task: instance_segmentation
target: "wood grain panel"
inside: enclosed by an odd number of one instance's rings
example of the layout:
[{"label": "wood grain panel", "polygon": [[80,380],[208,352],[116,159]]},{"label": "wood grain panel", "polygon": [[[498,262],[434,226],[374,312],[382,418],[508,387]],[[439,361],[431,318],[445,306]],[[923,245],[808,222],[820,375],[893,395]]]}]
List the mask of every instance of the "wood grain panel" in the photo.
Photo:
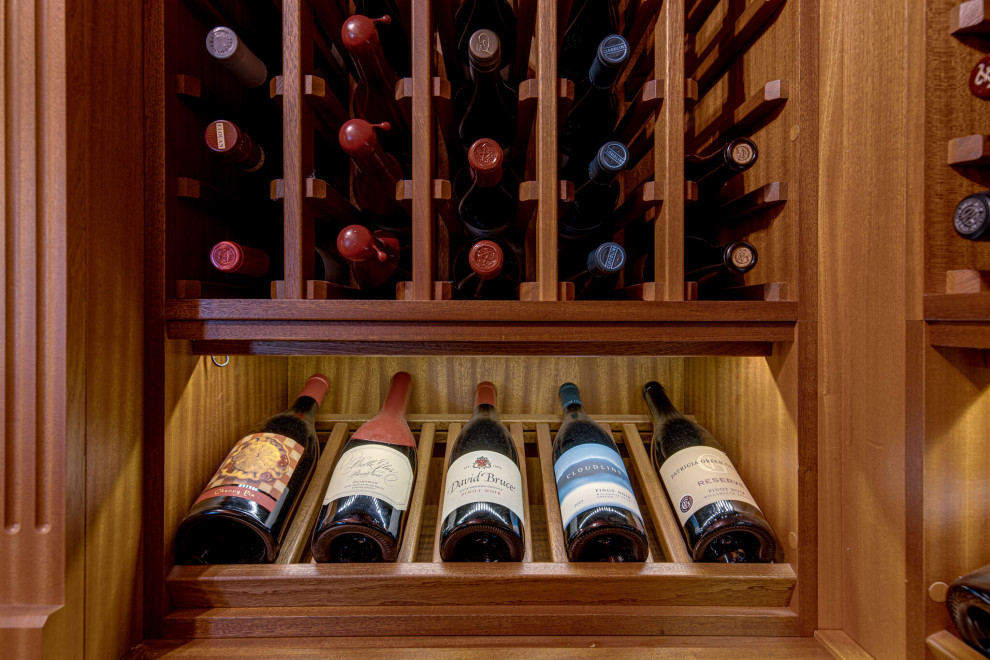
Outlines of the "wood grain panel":
[{"label": "wood grain panel", "polygon": [[346,602],[356,607],[385,605],[422,607],[478,605],[478,589],[485,590],[485,605],[579,605],[708,606],[715,599],[724,606],[780,607],[787,606],[797,577],[787,564],[753,564],[737,565],[653,563],[633,564],[561,563],[500,563],[488,565],[483,573],[467,563],[431,563],[360,565],[329,565],[323,564],[175,566],[169,574],[168,589],[177,608],[230,607],[256,601],[259,594],[265,594],[265,607],[288,606],[322,606],[329,602]]},{"label": "wood grain panel", "polygon": [[[404,370],[412,375],[413,383],[408,412],[413,413],[447,414],[460,413],[468,420],[473,409],[473,392],[477,383],[486,380],[495,383],[499,391],[499,410],[504,418],[533,413],[559,414],[560,406],[557,392],[560,385],[569,380],[579,385],[588,410],[609,414],[647,413],[639,390],[646,381],[657,379],[666,382],[680,382],[684,358],[568,358],[535,356],[520,358],[484,357],[296,357],[288,361],[289,388],[300,386],[311,373],[320,372],[330,377],[331,387],[321,411],[327,413],[343,412],[373,416],[384,397],[392,374]],[[675,404],[681,402],[681,393],[674,389]]]},{"label": "wood grain panel", "polygon": [[[916,95],[924,94],[924,222],[923,244],[925,263],[925,293],[941,293],[946,271],[963,268],[990,270],[990,252],[984,244],[963,239],[956,234],[952,222],[955,206],[968,194],[990,188],[990,172],[987,168],[962,165],[951,167],[946,164],[946,145],[956,138],[990,131],[986,121],[986,102],[971,94],[967,82],[971,72],[985,52],[985,40],[974,36],[952,37],[947,32],[949,15],[959,3],[955,0],[929,0],[925,5],[927,12],[925,43],[924,87],[915,91]],[[983,140],[976,138],[978,151],[982,149]],[[960,6],[975,4],[967,1]]]},{"label": "wood grain panel", "polygon": [[409,638],[431,635],[448,635],[448,643],[453,644],[464,635],[483,635],[494,630],[514,630],[523,635],[559,635],[566,638],[575,635],[637,635],[645,630],[661,630],[670,635],[745,635],[749,636],[784,635],[795,630],[797,621],[793,613],[785,609],[758,608],[745,610],[721,607],[694,608],[690,617],[680,616],[676,607],[645,608],[628,606],[556,608],[521,606],[486,608],[481,606],[431,607],[427,609],[337,606],[333,607],[289,607],[281,617],[260,608],[220,608],[209,610],[177,610],[166,619],[166,632],[169,637],[185,638],[288,637],[310,637],[359,630],[365,635],[395,636],[394,614],[399,612],[408,626]]},{"label": "wood grain panel", "polygon": [[[0,578],[0,643],[11,653],[33,658],[42,656],[43,644],[42,625],[65,602],[67,574],[72,581],[70,596],[78,596],[78,571],[66,571],[66,510],[66,373],[67,307],[66,230],[67,143],[65,105],[67,73],[65,59],[67,30],[62,3],[4,2],[0,4],[0,59],[3,63],[0,120],[2,126],[0,172],[0,201],[4,208],[0,246],[0,342],[5,347],[0,357],[4,377],[0,389],[0,423],[3,435],[0,445],[0,554],[5,560]],[[58,628],[79,635],[77,610],[70,620],[55,621]],[[78,537],[79,527],[69,530]]]},{"label": "wood grain panel", "polygon": [[[762,30],[756,34],[692,109],[689,124],[701,128],[711,125],[719,126],[736,118],[735,108],[767,96],[768,81],[787,81],[788,101],[743,130],[732,130],[730,134],[750,136],[758,147],[759,157],[753,168],[729,181],[722,194],[723,199],[730,200],[775,181],[788,181],[793,192],[785,203],[719,229],[714,237],[719,244],[744,238],[756,247],[760,256],[758,265],[740,280],[746,285],[770,282],[787,282],[789,299],[799,299],[799,231],[801,222],[800,165],[804,159],[812,159],[817,147],[813,126],[803,126],[801,85],[808,65],[799,56],[801,30],[808,21],[807,15],[817,11],[815,2],[791,1],[776,8],[765,2],[749,3],[743,12],[741,3],[720,3],[694,39],[694,49],[700,53],[717,51],[753,8],[760,7],[772,10]],[[716,139],[708,132],[703,142],[692,143],[692,149],[705,154],[721,145],[726,138],[722,129]]]},{"label": "wood grain panel", "polygon": [[[990,490],[986,486],[990,468],[990,458],[985,450],[986,427],[990,422],[990,373],[982,350],[928,347],[926,351],[925,375],[924,516],[924,588],[936,581],[950,583],[957,578],[990,563],[990,530],[986,523],[990,505]],[[924,635],[930,635],[944,629],[954,629],[944,603],[936,603],[926,595],[922,596],[926,617]]]},{"label": "wood grain panel", "polygon": [[[840,484],[838,501],[821,500],[822,529],[819,556],[823,564],[819,621],[820,628],[842,629],[868,653],[882,659],[906,657],[905,590],[905,375],[905,228],[908,155],[903,148],[909,106],[916,99],[907,92],[905,51],[913,46],[906,37],[908,22],[905,3],[820,2],[821,40],[821,124],[819,186],[820,429],[822,464],[830,484]],[[868,276],[883,262],[884,277]],[[944,163],[944,139],[940,153]]]},{"label": "wood grain panel", "polygon": [[686,637],[668,636],[611,637],[605,636],[499,637],[487,636],[452,638],[447,636],[404,639],[377,637],[311,638],[289,639],[282,638],[214,640],[149,640],[133,651],[130,660],[149,660],[165,657],[223,660],[234,655],[249,653],[295,657],[352,651],[368,658],[424,658],[482,660],[492,657],[494,648],[500,657],[539,660],[568,657],[582,660],[601,657],[603,653],[618,660],[642,658],[646,654],[658,660],[709,660],[712,656],[729,655],[738,660],[829,660],[832,656],[815,640],[808,638]]}]

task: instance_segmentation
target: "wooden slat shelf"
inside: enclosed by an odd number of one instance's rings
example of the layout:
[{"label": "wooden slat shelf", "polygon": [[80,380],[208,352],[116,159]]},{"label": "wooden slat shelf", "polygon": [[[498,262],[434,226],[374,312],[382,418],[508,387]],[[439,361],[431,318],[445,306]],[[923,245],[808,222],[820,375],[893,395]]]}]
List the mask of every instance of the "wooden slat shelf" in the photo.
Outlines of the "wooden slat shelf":
[{"label": "wooden slat shelf", "polygon": [[634,604],[646,606],[710,606],[713,601],[726,606],[786,607],[797,578],[788,564],[749,564],[732,566],[709,564],[677,564],[673,563],[613,564],[548,562],[488,564],[481,571],[477,565],[423,562],[406,564],[340,565],[319,564],[176,566],[169,572],[168,587],[175,608],[237,607],[259,600],[259,594],[265,594],[263,607],[322,606],[329,602],[347,603],[355,607],[375,606],[406,607],[469,606],[477,604],[479,591],[484,592],[486,604],[496,606],[559,605],[614,606]]},{"label": "wooden slat shelf", "polygon": [[[297,636],[325,634],[369,617],[375,619],[365,631],[388,622],[393,628],[381,634],[439,634],[455,625],[459,635],[481,630],[470,617],[484,613],[486,621],[503,620],[521,634],[551,631],[605,634],[621,620],[623,630],[633,621],[682,634],[703,634],[703,622],[718,618],[720,634],[796,634],[798,621],[789,603],[798,578],[789,564],[696,564],[691,561],[679,526],[643,443],[646,414],[596,415],[628,451],[627,462],[634,486],[656,548],[645,563],[569,563],[555,490],[552,457],[553,425],[559,423],[559,415],[504,415],[521,458],[527,517],[527,550],[522,562],[489,564],[443,563],[439,556],[440,521],[434,512],[443,506],[442,482],[454,440],[468,416],[464,414],[412,414],[410,421],[419,442],[417,474],[398,561],[390,564],[318,564],[304,559],[304,550],[334,461],[353,426],[362,420],[339,414],[323,414],[316,421],[321,432],[330,431],[323,453],[275,565],[173,566],[165,581],[174,609],[164,622],[170,636],[261,636],[276,607],[285,626],[279,634]],[[537,458],[526,457],[524,432],[536,434]],[[444,445],[441,460],[434,445],[439,439]],[[478,604],[478,591],[485,592],[484,604]],[[531,515],[538,506],[545,515]],[[429,624],[422,619],[428,607]]]},{"label": "wooden slat shelf", "polygon": [[980,293],[940,294],[929,294],[924,297],[924,317],[928,322],[937,321],[990,321],[990,291]]},{"label": "wooden slat shelf", "polygon": [[948,631],[943,630],[928,636],[926,642],[929,651],[936,660],[980,660],[985,657],[967,644],[957,636]]}]

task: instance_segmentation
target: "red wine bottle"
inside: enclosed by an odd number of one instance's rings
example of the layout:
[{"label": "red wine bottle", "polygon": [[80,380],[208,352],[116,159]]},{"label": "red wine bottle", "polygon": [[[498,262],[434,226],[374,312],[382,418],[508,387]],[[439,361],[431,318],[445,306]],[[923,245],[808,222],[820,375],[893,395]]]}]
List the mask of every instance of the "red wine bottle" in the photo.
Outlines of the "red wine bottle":
[{"label": "red wine bottle", "polygon": [[383,230],[371,231],[361,225],[350,225],[341,231],[337,239],[338,252],[349,264],[354,282],[360,289],[372,289],[382,286],[391,281],[398,271],[400,255],[399,241],[393,233]]},{"label": "red wine bottle", "polygon": [[954,581],[949,587],[946,598],[946,605],[957,631],[965,642],[990,658],[990,564]]},{"label": "red wine bottle", "polygon": [[405,372],[398,372],[392,378],[389,391],[380,412],[356,431],[346,444],[334,468],[312,538],[312,554],[317,562],[388,562],[395,561],[416,472],[416,443],[405,418],[411,387],[411,376]]},{"label": "red wine bottle", "polygon": [[676,409],[659,383],[652,381],[644,386],[642,392],[652,414],[654,429],[651,452],[653,465],[660,476],[671,504],[680,522],[689,551],[696,562],[774,562],[777,544],[773,531],[733,464],[713,436],[697,423],[685,417]]},{"label": "red wine bottle", "polygon": [[342,124],[338,137],[341,148],[350,156],[356,171],[353,180],[353,193],[358,206],[373,217],[374,222],[385,229],[408,230],[410,223],[409,216],[396,199],[396,185],[403,177],[402,169],[397,160],[385,152],[375,133],[376,128],[388,132],[391,127],[387,122],[373,125],[362,119],[352,119]]},{"label": "red wine bottle", "polygon": [[499,71],[502,50],[498,35],[490,29],[481,29],[471,35],[468,48],[471,83],[460,90],[455,98],[455,114],[460,117],[457,130],[463,146],[467,148],[481,138],[494,139],[505,151],[511,146],[515,132],[518,94],[502,80]]},{"label": "red wine bottle", "polygon": [[264,251],[256,248],[248,247],[233,241],[221,241],[214,245],[210,253],[210,259],[213,266],[218,270],[225,273],[243,275],[249,277],[260,278],[268,272],[270,265],[270,259]]},{"label": "red wine bottle", "polygon": [[563,240],[570,240],[586,238],[594,234],[604,227],[615,209],[618,200],[619,186],[616,177],[628,165],[629,155],[627,148],[621,142],[611,141],[601,146],[589,164],[584,179],[575,182],[575,195],[574,200],[558,220],[558,233]]},{"label": "red wine bottle", "polygon": [[483,29],[500,35],[504,50],[510,57],[514,56],[516,49],[516,15],[510,3],[505,0],[465,0],[455,14],[454,22],[458,56],[462,63],[469,62],[472,49],[471,42],[478,31]]},{"label": "red wine bottle", "polygon": [[589,63],[594,59],[596,49],[604,38],[618,31],[618,17],[617,0],[576,0],[573,4],[560,49],[559,64],[560,75],[578,83],[587,73]]},{"label": "red wine bottle", "polygon": [[583,167],[594,154],[590,151],[609,139],[618,120],[619,100],[614,86],[629,56],[629,45],[621,35],[615,34],[606,37],[599,45],[589,71],[587,83],[582,86],[562,128],[559,142],[560,160],[562,178],[571,180],[580,175],[579,167]]},{"label": "red wine bottle", "polygon": [[700,280],[717,276],[741,275],[753,269],[758,262],[758,253],[755,246],[745,241],[737,241],[723,245],[713,246],[702,238],[688,236],[685,240],[685,279],[690,280]]},{"label": "red wine bottle", "polygon": [[[270,269],[270,259],[267,253],[260,249],[245,246],[233,241],[221,241],[213,246],[210,253],[211,264],[220,272],[261,279]],[[315,279],[345,284],[347,279],[347,270],[334,255],[318,246],[315,250]]]},{"label": "red wine bottle", "polygon": [[454,261],[454,287],[457,297],[463,299],[517,299],[517,290],[521,277],[519,262],[512,248],[499,242],[485,239],[473,243],[469,248],[460,250]]},{"label": "red wine bottle", "polygon": [[209,31],[206,38],[206,48],[210,55],[231,71],[238,80],[245,86],[251,88],[258,88],[267,81],[268,75],[266,66],[239,38],[232,28],[224,26],[218,26]]},{"label": "red wine bottle", "polygon": [[319,445],[313,422],[317,411],[330,386],[327,376],[315,374],[306,381],[305,386],[289,409],[266,420],[257,431],[239,440],[193,504],[180,525],[176,537],[177,562],[183,564],[270,563],[275,561],[291,517],[319,456]]},{"label": "red wine bottle", "polygon": [[407,30],[409,26],[404,24],[397,3],[393,0],[356,0],[356,13],[366,16],[380,16],[389,15],[390,23],[379,23],[377,27],[379,33],[383,51],[389,66],[400,77],[407,77],[411,75],[411,48]]},{"label": "red wine bottle", "polygon": [[482,382],[476,387],[474,412],[471,419],[462,429],[454,441],[445,478],[443,506],[441,513],[440,556],[445,561],[495,562],[521,561],[524,551],[524,496],[519,457],[508,429],[501,421],[496,406],[496,388],[491,382]]},{"label": "red wine bottle", "polygon": [[734,177],[752,167],[758,159],[758,150],[754,142],[746,138],[737,138],[728,141],[717,150],[705,156],[692,155],[685,157],[685,178],[698,184],[699,209],[716,202],[726,183]]},{"label": "red wine bottle", "polygon": [[649,549],[645,526],[624,463],[612,438],[585,412],[578,388],[572,382],[560,386],[559,394],[563,410],[563,421],[554,440],[553,453],[554,471],[568,556],[571,561],[641,562],[646,560]]},{"label": "red wine bottle", "polygon": [[228,162],[247,172],[255,172],[261,169],[265,163],[265,154],[261,146],[256,143],[243,131],[230,121],[221,119],[211,122],[207,127],[205,134],[205,140],[208,147],[219,156]]},{"label": "red wine bottle", "polygon": [[468,234],[477,238],[491,238],[503,235],[515,222],[518,199],[518,180],[512,172],[503,167],[504,153],[495,140],[483,138],[473,143],[468,152],[468,167],[461,170],[455,182],[455,193],[459,200],[457,208],[458,216]]},{"label": "red wine bottle", "polygon": [[375,19],[353,14],[341,27],[342,40],[354,63],[358,79],[352,94],[354,114],[373,124],[388,122],[392,128],[382,139],[388,151],[399,156],[403,162],[407,162],[410,148],[410,137],[408,124],[395,97],[395,87],[399,78],[389,66],[385,58],[376,24],[392,22],[388,15]]},{"label": "red wine bottle", "polygon": [[566,278],[565,281],[571,281],[575,283],[575,298],[580,299],[596,299],[607,298],[614,293],[618,277],[626,261],[625,250],[617,243],[609,241],[601,244],[588,253],[585,266],[583,270]]},{"label": "red wine bottle", "polygon": [[956,231],[961,237],[974,241],[981,241],[990,240],[990,191],[978,192],[967,196],[958,204],[954,212],[953,225]]}]

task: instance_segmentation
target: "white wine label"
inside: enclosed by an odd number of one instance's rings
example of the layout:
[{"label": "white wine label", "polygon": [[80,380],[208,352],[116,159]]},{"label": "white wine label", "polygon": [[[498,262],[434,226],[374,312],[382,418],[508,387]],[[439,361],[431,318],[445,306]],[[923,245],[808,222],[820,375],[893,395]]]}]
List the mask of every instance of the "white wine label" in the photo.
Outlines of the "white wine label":
[{"label": "white wine label", "polygon": [[517,465],[507,456],[494,452],[482,452],[476,451],[462,455],[451,463],[446,474],[443,504],[440,520],[444,519],[457,508],[464,505],[479,502],[487,502],[504,506],[517,515],[525,526],[524,507],[521,472]]},{"label": "white wine label", "polygon": [[672,504],[682,525],[703,507],[715,502],[729,500],[743,502],[759,508],[739,474],[725,453],[708,446],[695,446],[680,450],[667,459],[661,466],[659,472]]},{"label": "white wine label", "polygon": [[584,444],[570,449],[560,456],[554,465],[562,521],[565,528],[575,516],[591,508],[602,506],[616,506],[629,510],[642,520],[642,516],[621,457],[615,450],[600,444]]},{"label": "white wine label", "polygon": [[381,444],[367,444],[345,450],[337,462],[330,480],[323,503],[324,506],[336,499],[353,495],[365,495],[383,500],[399,511],[403,511],[407,508],[414,480],[414,470],[408,458],[401,452],[387,445]]}]

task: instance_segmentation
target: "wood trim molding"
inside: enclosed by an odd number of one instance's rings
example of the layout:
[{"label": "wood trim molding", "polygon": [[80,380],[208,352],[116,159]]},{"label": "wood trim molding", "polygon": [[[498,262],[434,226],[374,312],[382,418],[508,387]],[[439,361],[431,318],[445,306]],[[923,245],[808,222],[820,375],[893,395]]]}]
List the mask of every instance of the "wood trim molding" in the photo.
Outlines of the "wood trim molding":
[{"label": "wood trim molding", "polygon": [[10,1],[0,2],[4,103],[0,108],[3,130],[3,174],[0,191],[4,206],[4,232],[0,240],[0,279],[3,291],[0,325],[4,379],[0,384],[2,433],[0,437],[0,553],[0,648],[18,658],[42,657],[42,625],[64,604],[65,582],[64,537],[65,450],[66,234],[65,23],[64,3],[60,0]]}]

